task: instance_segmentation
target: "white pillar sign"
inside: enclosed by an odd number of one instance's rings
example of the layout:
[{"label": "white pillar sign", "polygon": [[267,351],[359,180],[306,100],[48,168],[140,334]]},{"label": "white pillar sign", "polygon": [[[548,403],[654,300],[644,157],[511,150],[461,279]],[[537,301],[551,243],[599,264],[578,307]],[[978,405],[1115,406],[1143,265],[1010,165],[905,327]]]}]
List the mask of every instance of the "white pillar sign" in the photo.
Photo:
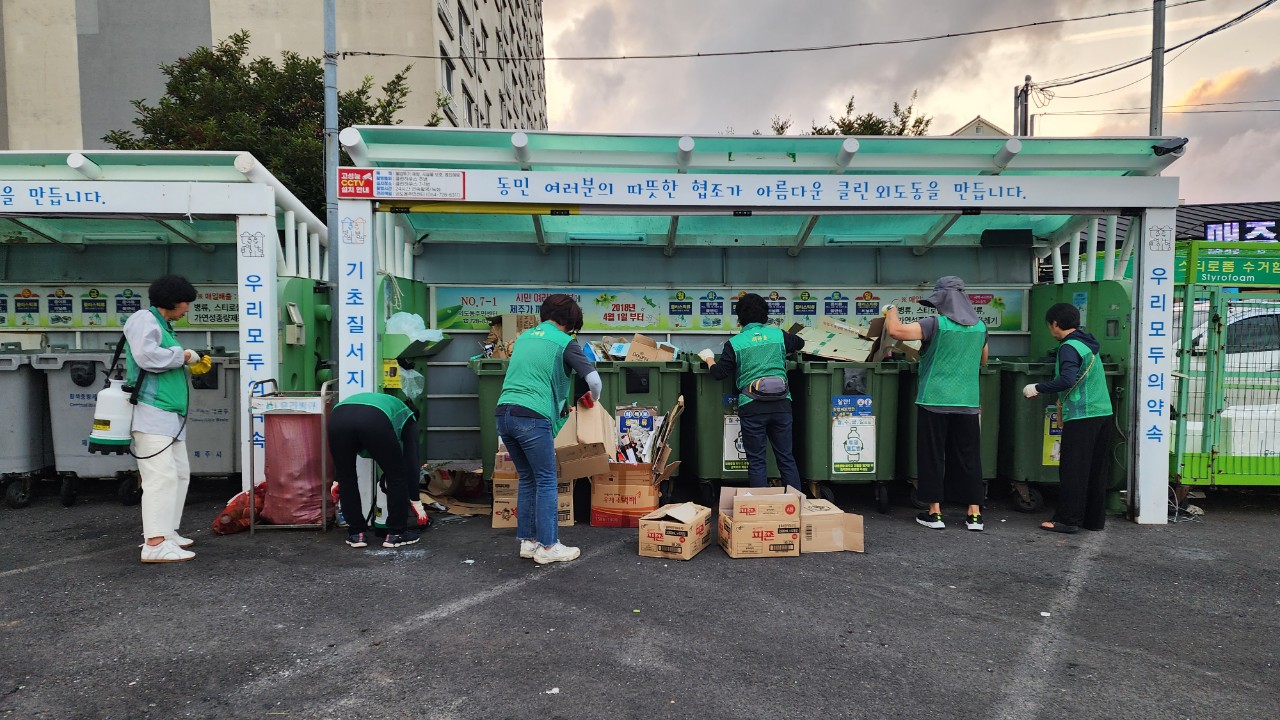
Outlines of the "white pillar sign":
[{"label": "white pillar sign", "polygon": [[[278,372],[279,352],[276,252],[277,239],[274,215],[240,215],[237,219],[237,280],[239,299],[239,344],[241,356],[240,379],[240,407],[246,411],[250,408],[251,383],[274,378]],[[265,437],[263,416],[254,415],[250,424],[241,426],[241,447],[247,450],[251,442],[256,449],[254,466],[244,469],[242,487],[249,491],[263,476]]]},{"label": "white pillar sign", "polygon": [[1163,524],[1167,522],[1170,439],[1169,424],[1170,391],[1175,360],[1172,348],[1174,283],[1174,242],[1176,218],[1174,209],[1149,209],[1142,218],[1142,238],[1138,250],[1138,274],[1134,301],[1137,318],[1137,329],[1130,386],[1138,391],[1130,393],[1130,415],[1129,430],[1132,443],[1136,520],[1144,524]]}]

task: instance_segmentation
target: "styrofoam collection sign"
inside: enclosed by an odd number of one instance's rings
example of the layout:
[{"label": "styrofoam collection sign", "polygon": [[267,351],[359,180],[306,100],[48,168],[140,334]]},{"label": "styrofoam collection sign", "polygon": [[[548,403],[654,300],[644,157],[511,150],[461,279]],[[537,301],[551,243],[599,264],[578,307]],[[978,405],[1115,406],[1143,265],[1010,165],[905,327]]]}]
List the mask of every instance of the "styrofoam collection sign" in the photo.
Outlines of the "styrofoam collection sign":
[{"label": "styrofoam collection sign", "polygon": [[[890,303],[898,307],[905,322],[913,322],[936,312],[919,304],[919,297],[928,293],[917,288],[837,289],[777,289],[723,290],[705,289],[581,288],[565,289],[541,288],[455,287],[440,286],[435,289],[436,327],[445,330],[488,330],[487,317],[505,313],[536,314],[547,295],[560,292],[572,295],[584,311],[584,331],[593,332],[736,331],[736,300],[747,291],[760,293],[768,302],[771,323],[786,326],[794,323],[815,326],[825,317],[853,324],[865,324],[881,313],[882,308]],[[1026,289],[980,290],[970,292],[970,299],[990,332],[1026,332]]]}]

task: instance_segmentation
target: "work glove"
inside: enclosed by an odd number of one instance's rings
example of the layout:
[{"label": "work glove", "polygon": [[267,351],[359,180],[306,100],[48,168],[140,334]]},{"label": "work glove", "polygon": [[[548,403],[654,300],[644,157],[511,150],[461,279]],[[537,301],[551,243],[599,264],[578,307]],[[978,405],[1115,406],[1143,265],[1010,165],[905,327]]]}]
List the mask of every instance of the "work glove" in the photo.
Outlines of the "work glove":
[{"label": "work glove", "polygon": [[194,376],[200,376],[210,371],[212,366],[211,358],[208,354],[201,356],[199,360],[190,366],[190,373]]},{"label": "work glove", "polygon": [[895,305],[890,304],[883,307],[881,311],[881,315],[886,317],[890,309],[896,309]]},{"label": "work glove", "polygon": [[708,366],[714,364],[715,354],[711,349],[703,349],[698,353],[698,357]]},{"label": "work glove", "polygon": [[1029,399],[1037,397],[1039,393],[1036,388],[1036,384],[1029,384],[1024,387],[1023,392],[1025,398]]}]

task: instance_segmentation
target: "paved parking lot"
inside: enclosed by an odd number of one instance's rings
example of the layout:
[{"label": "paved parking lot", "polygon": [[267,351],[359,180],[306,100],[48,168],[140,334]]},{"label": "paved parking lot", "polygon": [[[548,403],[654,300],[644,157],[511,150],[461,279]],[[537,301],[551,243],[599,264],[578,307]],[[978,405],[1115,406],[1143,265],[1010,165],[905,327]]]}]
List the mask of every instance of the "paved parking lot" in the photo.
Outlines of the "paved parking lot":
[{"label": "paved parking lot", "polygon": [[224,485],[194,489],[183,526],[196,541],[197,560],[176,566],[142,566],[138,561],[139,511],[114,503],[114,487],[103,484],[69,510],[47,495],[25,510],[0,509],[0,718],[819,718],[1271,718],[1280,699],[1280,496],[1219,494],[1200,502],[1209,512],[1202,522],[1150,528],[1115,520],[1105,532],[1062,536],[1036,531],[1039,516],[1020,515],[1000,503],[988,509],[986,533],[921,529],[906,506],[877,516],[863,494],[840,496],[840,503],[867,514],[867,554],[804,555],[797,559],[731,560],[714,546],[687,564],[636,557],[634,532],[578,526],[563,530],[564,540],[584,548],[580,561],[544,568],[517,557],[512,531],[494,531],[480,518],[440,525],[417,546],[394,551],[349,549],[339,532],[282,531],[217,538],[206,529],[229,494]]}]

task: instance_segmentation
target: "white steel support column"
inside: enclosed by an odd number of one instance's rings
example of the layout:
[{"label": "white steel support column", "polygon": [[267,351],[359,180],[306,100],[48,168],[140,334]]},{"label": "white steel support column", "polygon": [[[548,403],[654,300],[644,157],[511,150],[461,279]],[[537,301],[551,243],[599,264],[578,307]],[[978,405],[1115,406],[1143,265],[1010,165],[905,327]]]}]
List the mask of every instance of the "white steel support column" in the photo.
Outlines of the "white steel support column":
[{"label": "white steel support column", "polygon": [[1064,283],[1063,266],[1060,248],[1055,248],[1051,254],[1054,282],[1054,284],[1060,285]]},{"label": "white steel support column", "polygon": [[[1135,223],[1141,230],[1142,236],[1134,241],[1137,257],[1135,272],[1135,345],[1132,353],[1129,385],[1137,391],[1129,393],[1130,417],[1128,425],[1131,453],[1131,507],[1135,508],[1136,521],[1143,524],[1167,524],[1170,439],[1169,414],[1173,371],[1176,366],[1172,343],[1173,327],[1175,209],[1147,209]],[[1131,226],[1130,238],[1137,229]]]},{"label": "white steel support column", "polygon": [[1069,242],[1068,265],[1068,271],[1067,282],[1074,283],[1080,280],[1079,274],[1080,262],[1079,258],[1081,243],[1079,235],[1079,231],[1073,231],[1070,236]]},{"label": "white steel support column", "polygon": [[1114,280],[1116,275],[1115,266],[1115,260],[1117,244],[1116,232],[1117,230],[1117,216],[1111,215],[1106,218],[1106,233],[1104,243],[1103,280]]},{"label": "white steel support column", "polygon": [[[279,246],[274,215],[238,215],[237,220],[237,281],[239,296],[240,400],[240,407],[246,411],[250,406],[250,383],[278,377],[279,348],[276,256]],[[249,457],[250,442],[256,446],[254,466],[242,468],[242,488],[249,491],[262,478],[265,440],[263,418],[259,414],[247,425],[242,423],[240,440],[244,459]]]},{"label": "white steel support column", "polygon": [[310,234],[305,223],[297,223],[296,238],[298,247],[297,256],[296,276],[302,278],[311,278],[311,271]]},{"label": "white steel support column", "polygon": [[1083,274],[1086,281],[1093,282],[1097,279],[1097,275],[1096,271],[1097,267],[1096,257],[1097,251],[1097,240],[1098,218],[1092,216],[1088,222],[1086,240],[1087,244],[1082,259],[1084,266]]},{"label": "white steel support column", "polygon": [[285,274],[291,277],[297,277],[297,240],[295,215],[293,211],[286,211],[284,218],[284,238]]}]

